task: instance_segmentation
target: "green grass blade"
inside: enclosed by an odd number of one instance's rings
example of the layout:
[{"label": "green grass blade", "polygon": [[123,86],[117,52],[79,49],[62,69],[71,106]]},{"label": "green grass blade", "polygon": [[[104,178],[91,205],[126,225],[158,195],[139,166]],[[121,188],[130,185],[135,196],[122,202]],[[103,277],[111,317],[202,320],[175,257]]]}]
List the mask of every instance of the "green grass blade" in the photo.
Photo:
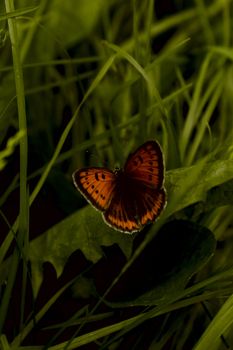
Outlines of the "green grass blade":
[{"label": "green grass blade", "polygon": [[204,2],[203,0],[195,0],[197,7],[198,12],[203,29],[203,34],[205,35],[206,41],[206,42],[210,44],[214,44],[214,40],[215,41],[212,29],[210,25],[207,13]]},{"label": "green grass blade", "polygon": [[32,204],[42,187],[53,165],[54,165],[59,154],[74,123],[79,114],[81,108],[84,104],[88,98],[95,89],[106,74],[112,65],[115,59],[115,55],[112,55],[107,61],[101,69],[87,91],[83,99],[77,108],[73,116],[70,120],[63,132],[58,143],[52,158],[51,159],[42,175],[35,188],[30,197],[30,205]]},{"label": "green grass blade", "polygon": [[199,106],[200,101],[204,82],[208,73],[209,66],[212,56],[211,54],[207,54],[207,55],[204,61],[200,70],[200,72],[196,85],[193,97],[191,106],[188,113],[184,126],[181,137],[180,145],[181,153],[182,158],[184,158],[187,146],[189,142],[191,134],[198,121],[199,117],[197,113]]},{"label": "green grass blade", "polygon": [[121,56],[129,62],[142,77],[144,79],[148,86],[149,93],[153,96],[154,96],[156,100],[163,115],[166,115],[166,111],[161,97],[158,90],[150,77],[142,66],[129,54],[124,50],[118,46],[114,44],[105,42],[108,47],[110,48],[119,55]]},{"label": "green grass blade", "polygon": [[213,350],[218,349],[221,344],[221,337],[233,323],[233,317],[232,319],[233,311],[233,295],[231,295],[223,305],[209,325],[206,330],[203,334],[194,348],[194,350],[202,350],[211,349]]},{"label": "green grass blade", "polygon": [[[68,135],[75,121],[79,114],[80,109],[97,86],[106,74],[112,65],[114,61],[116,56],[112,55],[106,62],[100,70],[96,77],[89,88],[80,104],[77,108],[73,116],[67,125],[63,132],[55,150],[53,156],[50,161],[47,165],[42,174],[30,197],[29,201],[29,205],[31,205],[37,196],[42,187],[46,180],[48,175],[56,161]],[[0,262],[3,261],[6,254],[14,237],[10,231],[2,244],[0,248]],[[18,217],[12,227],[15,233],[16,232],[19,224]]]},{"label": "green grass blade", "polygon": [[192,143],[189,154],[187,155],[186,162],[187,165],[191,165],[198,151],[198,147],[201,145],[204,135],[205,131],[209,124],[209,121],[213,113],[213,112],[217,105],[222,92],[223,86],[221,82],[217,87],[211,99],[210,100],[208,105],[206,109],[198,126],[198,131]]},{"label": "green grass blade", "polygon": [[11,11],[10,11],[5,14],[0,14],[0,21],[3,21],[10,18],[13,18],[25,15],[26,14],[36,11],[38,7],[32,6],[28,7],[27,7]]},{"label": "green grass blade", "polygon": [[[20,206],[19,221],[18,244],[15,249],[9,275],[9,280],[1,303],[0,324],[0,333],[2,331],[7,313],[9,302],[10,302],[11,294],[17,272],[19,259],[18,248],[22,250],[25,234],[28,230],[28,223],[24,213],[28,213],[27,199],[27,164],[28,148],[26,131],[27,127],[25,104],[24,83],[22,66],[20,60],[20,50],[16,22],[15,18],[9,18],[8,21],[9,31],[12,48],[13,61],[16,90],[19,122],[19,131],[23,132],[24,136],[20,140]],[[14,12],[14,4],[13,0],[5,0],[6,12]]]},{"label": "green grass blade", "polygon": [[25,338],[31,331],[34,328],[35,322],[39,322],[39,321],[46,313],[49,309],[56,301],[66,289],[70,287],[79,277],[80,276],[76,276],[76,277],[67,283],[53,295],[41,309],[35,316],[32,320],[29,321],[29,322],[14,339],[11,344],[13,350],[14,349],[18,349],[21,343]]}]

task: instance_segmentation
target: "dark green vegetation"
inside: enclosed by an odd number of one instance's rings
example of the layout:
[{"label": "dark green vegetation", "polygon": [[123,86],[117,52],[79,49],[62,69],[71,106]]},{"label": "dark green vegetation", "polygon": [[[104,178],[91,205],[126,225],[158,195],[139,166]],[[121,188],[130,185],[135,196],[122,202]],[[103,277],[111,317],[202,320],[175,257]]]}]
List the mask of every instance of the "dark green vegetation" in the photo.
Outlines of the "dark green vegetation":
[{"label": "dark green vegetation", "polygon": [[[83,345],[82,349],[187,350],[225,349],[233,347],[232,327],[233,319],[233,217],[232,213],[233,191],[233,5],[231,0],[156,1],[94,0],[17,0],[0,1],[0,184],[0,225],[1,229],[0,264],[0,349],[75,349]],[[112,167],[123,165],[129,152],[148,140],[157,139],[163,148],[166,168],[167,205],[159,220],[138,234],[128,235],[113,230],[104,223],[100,214],[83,200],[72,184],[71,174],[76,168],[91,165]]]}]

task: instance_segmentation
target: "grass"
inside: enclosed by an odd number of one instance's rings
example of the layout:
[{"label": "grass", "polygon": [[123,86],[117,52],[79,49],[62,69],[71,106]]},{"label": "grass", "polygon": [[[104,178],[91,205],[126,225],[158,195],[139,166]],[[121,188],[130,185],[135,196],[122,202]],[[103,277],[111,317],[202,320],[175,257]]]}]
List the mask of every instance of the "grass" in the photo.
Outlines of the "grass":
[{"label": "grass", "polygon": [[[55,2],[38,1],[34,7],[30,3],[18,1],[17,8],[13,0],[6,0],[0,7],[0,44],[2,53],[0,59],[1,86],[0,115],[0,140],[2,149],[0,156],[2,187],[0,197],[1,230],[0,263],[0,343],[2,349],[75,349],[82,346],[100,349],[115,348],[154,349],[226,349],[232,347],[232,238],[233,234],[232,197],[233,164],[232,79],[232,0],[212,1],[195,0],[184,7],[176,0],[173,11],[162,9],[154,0],[125,2],[113,0],[110,4],[100,0],[80,2],[77,12],[70,2]],[[157,139],[162,146],[166,167],[165,185],[167,192],[167,206],[159,219],[141,233],[129,236],[107,227],[98,213],[84,203],[71,182],[71,175],[75,168],[92,165],[113,168],[117,165],[122,166],[128,154],[139,145],[149,139]]]}]

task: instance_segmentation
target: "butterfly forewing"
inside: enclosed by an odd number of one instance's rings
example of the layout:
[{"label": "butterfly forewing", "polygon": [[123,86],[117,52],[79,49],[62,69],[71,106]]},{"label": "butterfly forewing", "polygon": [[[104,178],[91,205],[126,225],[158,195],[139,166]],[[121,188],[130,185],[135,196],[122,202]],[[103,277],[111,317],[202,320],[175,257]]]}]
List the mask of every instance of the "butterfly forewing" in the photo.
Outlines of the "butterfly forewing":
[{"label": "butterfly forewing", "polygon": [[164,174],[164,170],[163,157],[161,149],[159,145],[156,141],[149,141],[145,143],[129,156],[126,162],[124,169],[127,175],[131,177],[132,179],[137,180],[141,183],[143,183],[147,186],[154,188],[161,188],[163,184]]},{"label": "butterfly forewing", "polygon": [[73,173],[73,179],[74,183],[77,188],[94,207],[99,210],[103,211],[107,209],[115,192],[116,178],[115,174],[111,171],[107,169],[103,168],[84,168],[77,171]]}]

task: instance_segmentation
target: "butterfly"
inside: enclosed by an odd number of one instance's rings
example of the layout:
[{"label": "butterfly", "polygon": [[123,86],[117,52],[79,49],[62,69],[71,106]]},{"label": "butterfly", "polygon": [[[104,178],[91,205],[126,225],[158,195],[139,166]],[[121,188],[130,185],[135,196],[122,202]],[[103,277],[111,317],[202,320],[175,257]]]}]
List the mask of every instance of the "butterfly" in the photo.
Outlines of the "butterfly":
[{"label": "butterfly", "polygon": [[166,203],[166,193],[163,186],[164,180],[164,164],[162,151],[157,141],[147,141],[134,152],[128,156],[123,169],[117,168],[113,171],[103,167],[96,167],[82,168],[74,172],[72,176],[74,184],[85,198],[91,204],[98,210],[102,212],[103,218],[106,223],[117,230],[127,233],[131,233],[139,231],[147,224],[153,222],[160,214]]}]

